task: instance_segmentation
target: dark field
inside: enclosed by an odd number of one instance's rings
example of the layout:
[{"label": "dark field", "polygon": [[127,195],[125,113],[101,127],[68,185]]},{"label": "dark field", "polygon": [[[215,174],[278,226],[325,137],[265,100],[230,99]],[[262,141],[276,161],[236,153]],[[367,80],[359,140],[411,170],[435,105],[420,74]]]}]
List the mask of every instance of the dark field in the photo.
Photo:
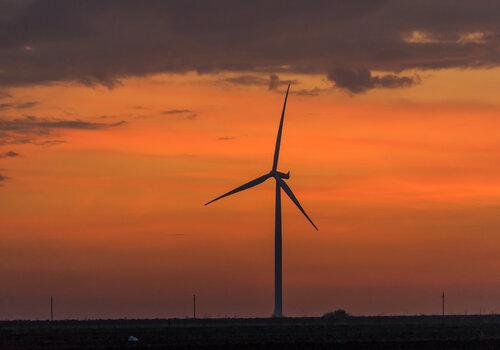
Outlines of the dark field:
[{"label": "dark field", "polygon": [[[197,320],[181,319],[159,320],[109,320],[87,321],[8,321],[0,322],[0,349],[192,349],[330,349],[334,348],[365,349],[449,349],[500,349],[500,315],[486,316],[446,316],[352,317],[342,320],[327,320],[320,318],[286,318],[281,320],[267,319],[204,319]],[[127,341],[131,334],[140,340],[136,343],[132,344]]]}]

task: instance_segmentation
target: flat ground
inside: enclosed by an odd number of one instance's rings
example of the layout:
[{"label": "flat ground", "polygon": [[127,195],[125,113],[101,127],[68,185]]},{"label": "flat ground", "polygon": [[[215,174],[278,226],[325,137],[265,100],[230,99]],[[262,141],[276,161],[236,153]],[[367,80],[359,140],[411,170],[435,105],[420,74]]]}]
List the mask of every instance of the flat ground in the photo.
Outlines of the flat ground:
[{"label": "flat ground", "polygon": [[[319,318],[251,319],[197,319],[121,320],[64,321],[0,321],[0,349],[125,349],[129,348],[146,349],[333,349],[339,348],[360,349],[478,349],[500,349],[500,315],[486,316],[422,316],[356,317],[340,320],[327,320]],[[140,340],[133,345],[127,341],[131,334]]]}]

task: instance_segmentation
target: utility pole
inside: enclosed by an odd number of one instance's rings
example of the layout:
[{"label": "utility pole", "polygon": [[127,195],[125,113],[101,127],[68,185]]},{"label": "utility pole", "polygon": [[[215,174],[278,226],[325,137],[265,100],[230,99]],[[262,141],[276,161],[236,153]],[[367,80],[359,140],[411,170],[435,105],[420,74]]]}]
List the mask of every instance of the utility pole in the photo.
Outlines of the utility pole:
[{"label": "utility pole", "polygon": [[193,294],[193,319],[197,318],[196,317],[196,296],[197,295]]},{"label": "utility pole", "polygon": [[51,295],[50,300],[50,318],[52,322],[53,320],[53,298]]},{"label": "utility pole", "polygon": [[445,294],[443,291],[442,296],[442,316],[446,315],[445,314]]}]

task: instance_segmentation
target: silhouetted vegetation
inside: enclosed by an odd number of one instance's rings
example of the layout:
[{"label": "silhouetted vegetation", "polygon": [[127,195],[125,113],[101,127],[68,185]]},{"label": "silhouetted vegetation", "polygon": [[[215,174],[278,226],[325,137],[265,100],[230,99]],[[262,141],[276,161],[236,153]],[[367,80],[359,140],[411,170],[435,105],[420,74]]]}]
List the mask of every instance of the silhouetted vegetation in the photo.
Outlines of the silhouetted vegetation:
[{"label": "silhouetted vegetation", "polygon": [[327,320],[334,321],[340,321],[345,320],[351,317],[351,316],[349,313],[342,309],[338,309],[332,312],[325,313],[322,317]]}]

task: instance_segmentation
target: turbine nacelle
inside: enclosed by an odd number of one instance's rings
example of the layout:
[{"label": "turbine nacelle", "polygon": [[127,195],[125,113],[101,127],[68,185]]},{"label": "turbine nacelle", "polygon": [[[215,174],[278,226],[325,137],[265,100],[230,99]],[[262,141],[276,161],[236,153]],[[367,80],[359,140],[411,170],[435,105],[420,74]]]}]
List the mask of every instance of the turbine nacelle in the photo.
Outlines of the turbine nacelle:
[{"label": "turbine nacelle", "polygon": [[290,171],[289,171],[286,173],[285,173],[278,171],[272,171],[271,170],[270,175],[276,178],[287,179],[291,178],[290,177]]}]

